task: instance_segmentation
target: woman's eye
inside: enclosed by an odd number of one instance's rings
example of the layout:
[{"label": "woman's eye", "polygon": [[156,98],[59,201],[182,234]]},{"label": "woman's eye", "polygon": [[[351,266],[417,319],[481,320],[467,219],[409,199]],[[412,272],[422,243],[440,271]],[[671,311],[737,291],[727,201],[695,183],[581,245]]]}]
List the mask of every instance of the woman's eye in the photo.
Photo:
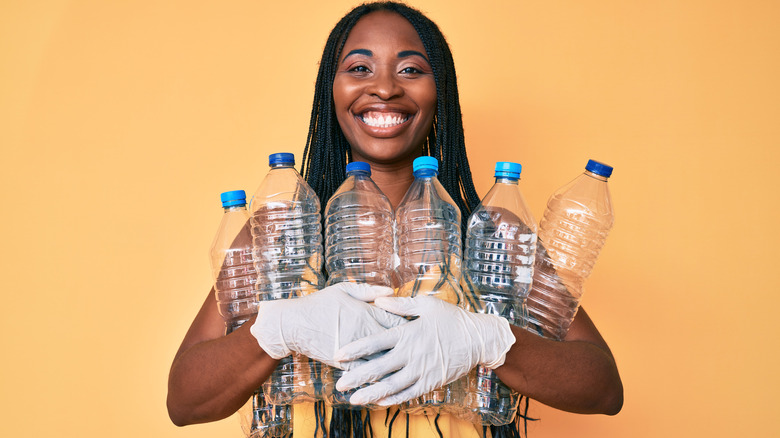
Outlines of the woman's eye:
[{"label": "woman's eye", "polygon": [[403,69],[402,69],[400,73],[405,74],[420,74],[423,72],[418,69],[414,67],[407,67]]},{"label": "woman's eye", "polygon": [[368,73],[371,71],[365,66],[356,66],[349,69],[350,72],[361,73]]}]

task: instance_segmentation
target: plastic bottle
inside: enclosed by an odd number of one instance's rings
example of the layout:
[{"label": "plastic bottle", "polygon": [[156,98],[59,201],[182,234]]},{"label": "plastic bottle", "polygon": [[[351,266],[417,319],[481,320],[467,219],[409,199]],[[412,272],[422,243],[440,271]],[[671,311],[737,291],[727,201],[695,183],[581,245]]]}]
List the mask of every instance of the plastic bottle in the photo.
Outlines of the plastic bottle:
[{"label": "plastic bottle", "polygon": [[[244,190],[222,192],[221,197],[224,214],[210,250],[211,265],[215,283],[214,287],[219,312],[226,324],[226,335],[238,328],[257,312],[257,300],[254,288],[257,278],[252,258],[252,243],[247,239],[244,243],[236,238],[249,219],[249,215],[246,206],[246,196]],[[292,434],[291,407],[287,406],[274,407],[265,403],[262,388],[258,388],[247,403],[238,411],[245,435],[254,438],[284,437]]]},{"label": "plastic bottle", "polygon": [[[438,161],[432,157],[423,156],[414,160],[413,167],[415,179],[397,208],[396,219],[399,265],[397,269],[401,284],[396,295],[413,297],[420,295],[430,295],[460,306],[465,306],[460,284],[461,276],[461,212],[437,178],[438,172]],[[407,413],[437,413],[443,409],[448,409],[459,403],[450,383],[422,396],[404,403],[400,408]]]},{"label": "plastic bottle", "polygon": [[[253,259],[258,278],[255,286],[258,300],[290,299],[310,294],[322,288],[325,282],[321,272],[323,257],[320,205],[317,195],[294,168],[294,155],[289,153],[276,153],[269,156],[270,170],[253,197],[250,220],[253,243]],[[282,405],[313,400],[321,398],[321,364],[296,353],[280,361],[278,367],[264,385],[266,399],[269,404]]]},{"label": "plastic bottle", "polygon": [[246,196],[243,190],[223,192],[221,198],[224,213],[216,235],[212,244],[210,252],[216,299],[219,313],[225,321],[226,327],[226,334],[232,332],[257,312],[257,300],[254,288],[257,278],[252,259],[252,245],[250,241],[242,242],[236,241],[236,237],[249,220],[249,216],[246,206]]},{"label": "plastic bottle", "polygon": [[[346,281],[371,284],[390,287],[394,287],[394,214],[392,204],[371,179],[370,164],[362,162],[353,162],[346,165],[347,177],[328,202],[325,211],[325,249],[326,269],[329,275],[327,285]],[[335,384],[344,372],[336,368],[330,368],[330,377],[325,384],[326,399],[331,406],[345,408],[355,408],[349,402],[349,398],[358,388],[343,392],[335,389]],[[379,408],[374,405],[368,405],[367,408]]]},{"label": "plastic bottle", "polygon": [[495,167],[496,182],[469,218],[464,256],[464,282],[475,288],[476,295],[465,294],[473,311],[494,314],[506,318],[511,324],[522,326],[525,322],[525,300],[532,284],[534,258],[536,251],[537,225],[518,186],[522,167],[519,163],[498,162]]},{"label": "plastic bottle", "polygon": [[[519,163],[499,162],[495,166],[495,183],[469,218],[464,253],[464,267],[463,284],[464,294],[471,310],[480,313],[494,314],[505,318],[513,325],[524,326],[526,317],[525,302],[532,283],[534,258],[536,253],[537,231],[536,223],[518,186],[522,167]],[[512,423],[521,396],[502,383],[491,369],[478,366],[465,377],[457,382],[465,386],[464,412],[458,414],[473,422],[478,421],[485,425],[502,425]]]},{"label": "plastic bottle", "polygon": [[535,265],[533,286],[527,300],[528,312],[528,329],[545,337],[560,340],[564,337],[579,307],[584,280],[589,276],[614,221],[614,213],[607,182],[612,173],[612,167],[590,159],[584,173],[554,193],[548,202],[539,230],[539,245]]},{"label": "plastic bottle", "polygon": [[328,202],[325,211],[325,249],[326,269],[329,275],[327,285],[347,281],[393,287],[393,278],[394,238],[393,234],[394,216],[392,205],[388,199],[370,178],[371,173],[370,164],[362,162],[353,162],[346,165],[347,178]]}]

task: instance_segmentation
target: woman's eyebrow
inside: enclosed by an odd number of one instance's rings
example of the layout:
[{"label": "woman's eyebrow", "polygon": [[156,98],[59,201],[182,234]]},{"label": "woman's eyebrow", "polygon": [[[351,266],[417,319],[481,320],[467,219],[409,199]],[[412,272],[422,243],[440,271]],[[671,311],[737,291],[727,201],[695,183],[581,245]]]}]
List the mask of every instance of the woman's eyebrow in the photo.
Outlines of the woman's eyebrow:
[{"label": "woman's eyebrow", "polygon": [[427,62],[429,62],[427,57],[422,53],[418,51],[412,50],[406,50],[398,53],[398,58],[403,58],[411,56],[418,56],[422,58]]},{"label": "woman's eyebrow", "polygon": [[[398,52],[398,58],[404,58],[412,56],[416,56],[420,57],[426,61],[426,62],[430,63],[426,55],[418,51],[414,50],[406,50]],[[373,57],[373,51],[366,49],[354,49],[347,53],[342,60],[342,62],[352,55],[361,55],[369,57]]]},{"label": "woman's eyebrow", "polygon": [[347,53],[342,60],[342,62],[352,55],[362,55],[366,56],[371,57],[373,56],[373,52],[369,50],[365,49],[354,49]]}]

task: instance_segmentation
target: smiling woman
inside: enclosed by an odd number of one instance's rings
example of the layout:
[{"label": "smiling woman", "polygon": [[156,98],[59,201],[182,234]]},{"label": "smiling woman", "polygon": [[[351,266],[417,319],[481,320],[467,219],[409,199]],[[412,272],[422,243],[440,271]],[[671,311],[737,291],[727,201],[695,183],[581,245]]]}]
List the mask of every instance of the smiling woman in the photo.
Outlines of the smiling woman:
[{"label": "smiling woman", "polygon": [[333,99],[339,124],[351,148],[352,160],[369,162],[375,171],[388,164],[408,166],[414,159],[422,154],[422,146],[430,131],[436,108],[436,87],[432,68],[425,54],[425,49],[416,31],[408,21],[396,13],[384,11],[378,11],[367,15],[356,24],[346,41],[344,48],[345,56],[340,60],[333,84]]},{"label": "smiling woman", "polygon": [[[520,393],[554,407],[573,412],[615,414],[622,408],[622,383],[609,348],[584,310],[580,309],[563,343],[549,340],[509,324],[499,316],[470,314],[449,303],[437,303],[428,314],[398,312],[399,298],[385,297],[372,307],[364,304],[390,292],[370,286],[358,296],[352,295],[340,283],[316,292],[309,297],[338,296],[329,302],[338,308],[323,313],[316,299],[301,298],[287,302],[261,302],[257,316],[225,337],[222,323],[211,291],[176,354],[169,378],[168,408],[173,422],[179,425],[218,420],[234,413],[261,383],[265,381],[281,357],[270,351],[321,352],[322,356],[311,358],[333,365],[341,365],[336,359],[338,350],[355,341],[369,339],[367,327],[403,315],[419,315],[417,326],[452,328],[442,333],[430,329],[421,334],[408,335],[413,323],[390,328],[398,342],[381,348],[401,352],[395,357],[418,358],[437,350],[448,363],[460,361],[467,370],[478,364],[493,367],[500,379]],[[448,44],[436,25],[416,10],[397,2],[361,4],[340,20],[331,33],[324,49],[318,74],[302,174],[324,204],[345,178],[346,162],[357,160],[371,163],[373,180],[396,208],[413,181],[413,159],[427,154],[440,160],[440,180],[461,211],[466,218],[479,202],[471,177],[465,146],[455,70]],[[397,402],[399,392],[408,400],[435,388],[420,388],[420,394],[406,394],[415,382],[441,382],[441,366],[415,366],[412,360],[392,365],[395,370],[360,392],[363,403]],[[453,415],[442,414],[431,421],[423,416],[411,416],[406,423],[411,436],[478,436],[477,427]],[[311,312],[318,312],[326,319],[320,327],[340,327],[339,320],[360,321],[347,333],[340,332],[338,345],[328,348],[308,349],[323,342],[318,330],[304,326]],[[332,412],[331,434],[360,437],[367,417],[357,411]],[[295,405],[296,436],[312,437],[320,421],[298,421],[315,412],[310,405]],[[425,302],[412,298],[402,302],[405,309],[415,309]],[[393,380],[391,374],[407,376],[402,385]],[[356,355],[356,359],[372,362],[383,359]],[[286,316],[281,320],[267,317],[283,310]],[[457,354],[454,347],[483,354]],[[246,227],[237,239],[251,239]],[[371,427],[378,428],[384,421],[378,420]],[[493,341],[504,340],[498,348]]]},{"label": "smiling woman", "polygon": [[[322,199],[329,199],[345,177],[340,172],[363,146],[363,141],[373,137],[366,145],[365,160],[373,160],[373,177],[394,205],[400,201],[413,179],[411,172],[412,160],[418,155],[429,155],[437,158],[441,165],[439,178],[465,216],[480,202],[472,181],[467,157],[455,69],[449,45],[436,24],[418,11],[403,4],[391,2],[362,4],[344,16],[331,31],[322,54],[315,90],[309,133],[304,155],[303,172],[308,182]],[[382,130],[366,131],[367,127],[389,124],[385,113],[389,110],[406,125],[414,125],[415,129],[404,130],[404,135],[410,135],[405,156],[401,139],[401,150],[385,151],[394,141],[380,142]],[[427,99],[434,99],[432,111],[426,109]],[[369,113],[369,102],[381,111]],[[434,88],[425,86],[431,80]],[[390,158],[397,153],[396,161]],[[347,135],[355,135],[349,141]]]}]

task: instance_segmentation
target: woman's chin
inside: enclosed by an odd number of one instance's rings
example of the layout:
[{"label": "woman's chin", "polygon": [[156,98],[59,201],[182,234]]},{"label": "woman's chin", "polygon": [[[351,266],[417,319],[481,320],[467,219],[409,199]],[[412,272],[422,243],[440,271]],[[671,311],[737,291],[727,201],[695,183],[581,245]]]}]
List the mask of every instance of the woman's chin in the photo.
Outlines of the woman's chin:
[{"label": "woman's chin", "polygon": [[374,144],[367,147],[356,148],[352,147],[352,156],[354,161],[364,161],[370,164],[383,165],[395,167],[402,167],[406,165],[411,165],[412,161],[422,154],[422,146],[412,148],[406,147],[398,147],[386,143],[382,144]]}]

